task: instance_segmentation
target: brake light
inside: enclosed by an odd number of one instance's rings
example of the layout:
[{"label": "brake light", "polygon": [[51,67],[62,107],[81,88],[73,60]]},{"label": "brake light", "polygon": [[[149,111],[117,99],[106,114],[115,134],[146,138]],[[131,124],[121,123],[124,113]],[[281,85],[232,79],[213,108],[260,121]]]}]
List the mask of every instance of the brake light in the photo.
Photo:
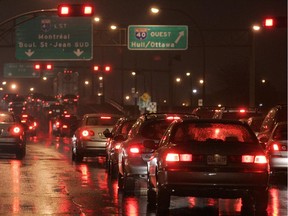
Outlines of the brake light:
[{"label": "brake light", "polygon": [[247,111],[244,109],[240,109],[239,112],[241,113],[245,113]]},{"label": "brake light", "polygon": [[37,122],[33,122],[34,127],[38,126],[37,125]]},{"label": "brake light", "polygon": [[166,161],[169,162],[184,161],[182,162],[189,161],[191,162],[192,160],[192,154],[182,154],[172,153],[168,153],[166,156]]},{"label": "brake light", "polygon": [[267,163],[267,158],[263,155],[255,155],[257,156],[251,155],[242,155],[242,163],[250,163],[265,164]]},{"label": "brake light", "polygon": [[68,126],[67,125],[63,125],[62,128],[68,128]]},{"label": "brake light", "polygon": [[68,114],[63,117],[68,118],[71,116]]},{"label": "brake light", "polygon": [[272,150],[275,151],[279,151],[279,148],[278,144],[274,143],[272,146]]},{"label": "brake light", "polygon": [[109,116],[101,116],[100,119],[106,119],[107,120],[112,118]]},{"label": "brake light", "polygon": [[130,153],[136,154],[140,152],[140,149],[137,147],[131,147],[130,149]]},{"label": "brake light", "polygon": [[12,135],[16,135],[17,136],[21,134],[22,133],[22,129],[18,126],[14,126],[10,128],[10,131]]},{"label": "brake light", "polygon": [[178,116],[169,116],[165,118],[168,120],[177,120],[181,118]]},{"label": "brake light", "polygon": [[25,114],[24,115],[23,113],[22,118],[27,118],[29,116]]},{"label": "brake light", "polygon": [[95,135],[94,131],[88,130],[83,130],[81,134],[82,134],[83,137],[94,136]]},{"label": "brake light", "polygon": [[115,144],[115,149],[118,150],[120,149],[121,144],[117,144],[116,146]]}]

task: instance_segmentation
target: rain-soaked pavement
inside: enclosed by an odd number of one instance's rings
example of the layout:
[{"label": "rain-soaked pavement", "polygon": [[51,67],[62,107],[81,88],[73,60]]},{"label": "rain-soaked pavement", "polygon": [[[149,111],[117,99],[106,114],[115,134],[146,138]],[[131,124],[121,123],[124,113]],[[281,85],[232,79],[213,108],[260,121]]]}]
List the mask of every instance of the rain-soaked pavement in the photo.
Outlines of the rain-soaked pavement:
[{"label": "rain-soaked pavement", "polygon": [[[27,145],[27,155],[22,161],[16,160],[13,155],[0,154],[0,176],[1,180],[0,193],[0,215],[50,215],[57,216],[70,215],[89,216],[100,215],[109,216],[120,215],[131,216],[142,215],[151,216],[156,215],[155,210],[151,210],[147,209],[145,181],[142,179],[137,182],[136,190],[133,196],[124,197],[121,193],[118,193],[116,180],[111,181],[108,177],[105,168],[105,158],[101,157],[95,158],[88,158],[81,163],[75,163],[71,161],[71,154],[70,150],[71,144],[69,138],[56,138],[51,137],[47,138],[30,140]],[[228,216],[241,215],[241,201],[238,199],[233,200],[225,199],[203,199],[191,197],[186,198],[178,197],[172,197],[170,210],[168,215],[190,216],[215,215]],[[282,182],[278,179],[271,185],[269,206],[267,212],[268,216],[287,216],[287,188],[286,177],[282,177]]]}]

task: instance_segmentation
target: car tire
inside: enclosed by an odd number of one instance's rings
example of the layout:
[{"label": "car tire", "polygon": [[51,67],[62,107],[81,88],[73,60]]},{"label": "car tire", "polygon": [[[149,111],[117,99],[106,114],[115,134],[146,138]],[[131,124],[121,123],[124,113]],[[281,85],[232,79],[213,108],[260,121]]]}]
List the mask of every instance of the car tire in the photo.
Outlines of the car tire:
[{"label": "car tire", "polygon": [[255,211],[255,215],[263,215],[267,214],[268,200],[269,197],[268,190],[261,190],[263,191],[258,191],[254,192],[254,197]]},{"label": "car tire", "polygon": [[119,171],[118,173],[118,190],[122,191],[123,189],[123,176]]},{"label": "car tire", "polygon": [[18,150],[16,153],[16,159],[19,159],[20,160],[24,158],[26,154],[26,148],[25,148]]},{"label": "car tire", "polygon": [[123,182],[123,191],[125,195],[129,195],[133,193],[135,188],[135,179],[133,177],[129,177],[125,174],[124,173]]},{"label": "car tire", "polygon": [[170,204],[170,200],[171,196],[168,190],[162,187],[158,187],[156,193],[156,199],[157,207],[157,211],[162,214],[162,213],[166,213],[169,209]]}]

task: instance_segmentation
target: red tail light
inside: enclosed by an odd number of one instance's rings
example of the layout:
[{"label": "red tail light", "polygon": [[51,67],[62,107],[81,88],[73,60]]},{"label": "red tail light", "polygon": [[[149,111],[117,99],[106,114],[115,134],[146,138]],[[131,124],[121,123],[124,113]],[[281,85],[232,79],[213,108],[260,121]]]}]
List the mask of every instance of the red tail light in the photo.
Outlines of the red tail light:
[{"label": "red tail light", "polygon": [[24,115],[23,113],[22,118],[27,118],[29,116],[25,114]]},{"label": "red tail light", "polygon": [[250,163],[265,164],[267,163],[267,158],[263,155],[242,155],[242,163]]},{"label": "red tail light", "polygon": [[140,153],[140,149],[137,147],[131,147],[130,149],[130,153],[131,153],[135,154]]},{"label": "red tail light", "polygon": [[187,161],[191,162],[192,160],[192,154],[184,154],[172,153],[168,153],[166,156],[166,161],[169,162],[184,161],[182,162]]},{"label": "red tail light", "polygon": [[61,127],[67,129],[68,127],[68,125],[64,125]]},{"label": "red tail light", "polygon": [[88,130],[83,130],[81,133],[83,137],[94,136],[95,135],[94,131]]},{"label": "red tail light", "polygon": [[112,118],[109,116],[102,116],[99,118],[103,119],[107,119],[107,120]]},{"label": "red tail light", "polygon": [[274,143],[270,146],[270,151],[275,151],[273,152],[278,151],[287,151],[287,146],[286,145],[282,145],[279,143],[276,142]]},{"label": "red tail light", "polygon": [[12,126],[10,129],[11,134],[17,136],[21,134],[22,132],[22,128],[18,126]]},{"label": "red tail light", "polygon": [[121,145],[122,144],[116,144],[115,147],[116,150],[119,150]]},{"label": "red tail light", "polygon": [[165,118],[168,120],[177,120],[181,118],[178,116],[169,116]]}]

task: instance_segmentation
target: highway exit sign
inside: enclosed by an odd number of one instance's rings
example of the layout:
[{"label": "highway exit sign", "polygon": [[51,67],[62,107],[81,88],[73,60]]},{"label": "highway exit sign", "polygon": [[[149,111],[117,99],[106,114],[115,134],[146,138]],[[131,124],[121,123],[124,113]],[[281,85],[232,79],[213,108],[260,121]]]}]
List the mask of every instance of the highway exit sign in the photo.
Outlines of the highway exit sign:
[{"label": "highway exit sign", "polygon": [[164,25],[129,25],[128,28],[128,49],[133,50],[186,50],[188,47],[188,26],[174,25],[170,26]]},{"label": "highway exit sign", "polygon": [[[92,43],[93,39],[92,19],[88,17],[68,17],[46,16],[39,16],[17,25],[16,32],[16,58],[20,60],[92,60],[93,45]],[[21,20],[18,20],[19,24]]]}]

